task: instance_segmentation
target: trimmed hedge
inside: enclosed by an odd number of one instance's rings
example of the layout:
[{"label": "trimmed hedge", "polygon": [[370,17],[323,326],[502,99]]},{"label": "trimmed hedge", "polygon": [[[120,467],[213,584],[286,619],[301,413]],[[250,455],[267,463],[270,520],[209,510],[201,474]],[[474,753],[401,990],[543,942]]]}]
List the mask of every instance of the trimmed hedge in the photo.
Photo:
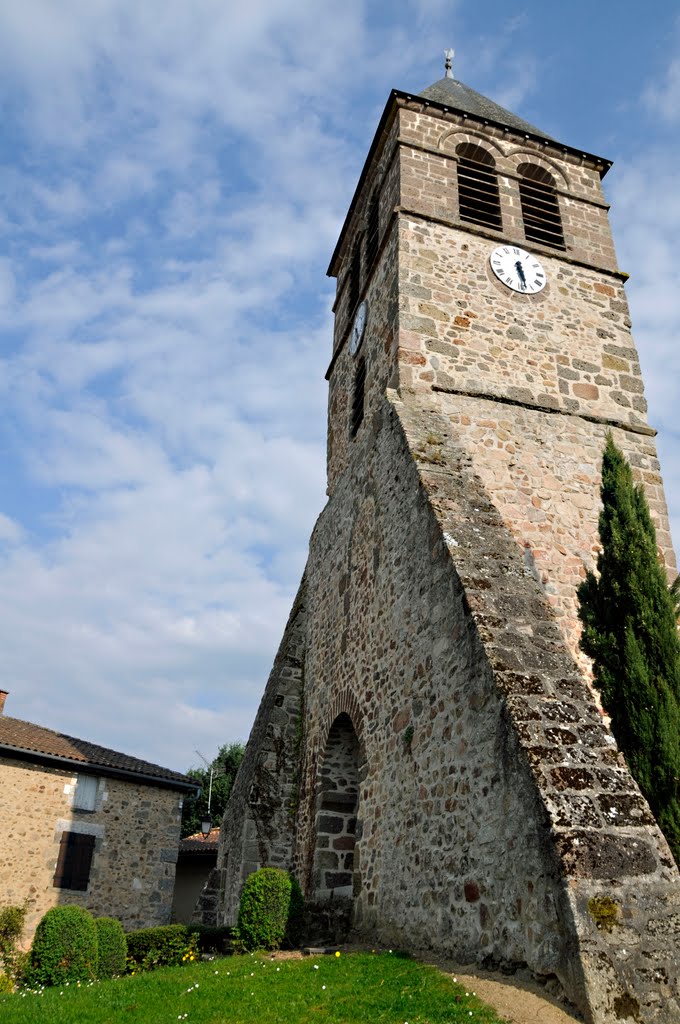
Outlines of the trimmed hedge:
[{"label": "trimmed hedge", "polygon": [[98,937],[98,979],[114,978],[124,974],[126,966],[127,944],[124,932],[120,921],[111,917],[95,918]]},{"label": "trimmed hedge", "polygon": [[278,949],[284,942],[290,945],[297,943],[301,926],[303,903],[302,893],[296,879],[283,870],[276,868],[263,868],[249,875],[245,883],[240,902],[236,938],[244,950],[264,949],[269,950]]},{"label": "trimmed hedge", "polygon": [[46,912],[37,927],[32,946],[28,971],[28,980],[31,985],[60,985],[66,982],[95,980],[97,976],[98,952],[98,941],[97,928],[91,914],[83,908],[74,905],[54,907]]},{"label": "trimmed hedge", "polygon": [[160,966],[177,966],[189,959],[196,959],[196,930],[184,924],[172,924],[133,931],[126,934],[128,966],[134,969],[148,970]]}]

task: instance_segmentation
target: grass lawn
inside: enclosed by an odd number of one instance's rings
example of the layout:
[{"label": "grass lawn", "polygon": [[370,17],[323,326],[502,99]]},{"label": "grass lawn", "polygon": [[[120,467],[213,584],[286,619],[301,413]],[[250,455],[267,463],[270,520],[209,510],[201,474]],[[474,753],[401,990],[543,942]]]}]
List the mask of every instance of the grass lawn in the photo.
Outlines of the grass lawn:
[{"label": "grass lawn", "polygon": [[37,994],[31,992],[0,996],[0,1021],[4,1024],[171,1024],[182,1020],[192,1024],[384,1024],[501,1024],[500,1019],[473,996],[431,967],[392,953],[355,953],[339,956],[308,957],[301,960],[272,960],[265,954],[233,957],[151,972],[91,985],[56,987]]}]

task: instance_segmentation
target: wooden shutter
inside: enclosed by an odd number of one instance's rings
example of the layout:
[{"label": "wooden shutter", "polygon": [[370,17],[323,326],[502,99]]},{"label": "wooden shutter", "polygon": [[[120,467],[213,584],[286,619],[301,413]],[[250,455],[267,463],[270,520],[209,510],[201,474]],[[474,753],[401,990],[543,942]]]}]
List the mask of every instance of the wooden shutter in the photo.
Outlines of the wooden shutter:
[{"label": "wooden shutter", "polygon": [[69,832],[64,832],[61,839],[58,860],[53,883],[54,887],[82,891],[87,890],[95,841],[95,836]]}]

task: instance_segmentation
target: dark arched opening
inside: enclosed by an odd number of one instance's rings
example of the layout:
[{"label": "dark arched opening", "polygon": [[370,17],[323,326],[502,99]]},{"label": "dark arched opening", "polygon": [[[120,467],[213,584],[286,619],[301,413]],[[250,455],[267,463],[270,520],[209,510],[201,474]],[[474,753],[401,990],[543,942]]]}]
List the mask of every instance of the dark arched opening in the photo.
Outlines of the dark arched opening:
[{"label": "dark arched opening", "polygon": [[332,897],[351,897],[354,891],[355,853],[357,838],[357,815],[359,799],[360,744],[349,715],[341,713],[331,726],[319,772],[316,820],[316,838],[314,868],[314,880],[315,898],[323,900]]}]

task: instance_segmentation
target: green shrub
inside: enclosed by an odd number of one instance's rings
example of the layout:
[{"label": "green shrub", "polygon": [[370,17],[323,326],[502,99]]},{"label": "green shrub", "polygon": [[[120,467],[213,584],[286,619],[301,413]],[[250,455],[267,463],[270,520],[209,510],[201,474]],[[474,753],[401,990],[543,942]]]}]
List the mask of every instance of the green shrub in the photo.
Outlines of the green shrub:
[{"label": "green shrub", "polygon": [[4,995],[12,993],[14,990],[14,982],[11,976],[4,973],[0,973],[0,995]]},{"label": "green shrub", "polygon": [[275,868],[262,868],[249,876],[245,883],[240,902],[236,938],[237,942],[244,950],[265,949],[270,950],[279,948],[283,943],[294,944],[298,941],[302,915],[303,900],[299,885],[295,879],[284,870]]},{"label": "green shrub", "polygon": [[12,981],[19,981],[25,960],[25,955],[18,950],[18,943],[24,927],[28,904],[11,905],[0,908],[0,970]]},{"label": "green shrub", "polygon": [[148,970],[161,966],[175,966],[198,958],[198,939],[195,928],[182,924],[169,925],[136,930],[127,934],[127,964],[130,971]]},{"label": "green shrub", "polygon": [[126,966],[127,944],[121,923],[116,919],[109,917],[103,917],[95,919],[98,937],[98,979],[113,978],[123,974]]},{"label": "green shrub", "polygon": [[87,910],[78,906],[60,906],[48,910],[37,927],[31,952],[27,979],[30,985],[58,985],[66,982],[94,980],[97,976],[98,945],[97,930],[93,917]]}]

